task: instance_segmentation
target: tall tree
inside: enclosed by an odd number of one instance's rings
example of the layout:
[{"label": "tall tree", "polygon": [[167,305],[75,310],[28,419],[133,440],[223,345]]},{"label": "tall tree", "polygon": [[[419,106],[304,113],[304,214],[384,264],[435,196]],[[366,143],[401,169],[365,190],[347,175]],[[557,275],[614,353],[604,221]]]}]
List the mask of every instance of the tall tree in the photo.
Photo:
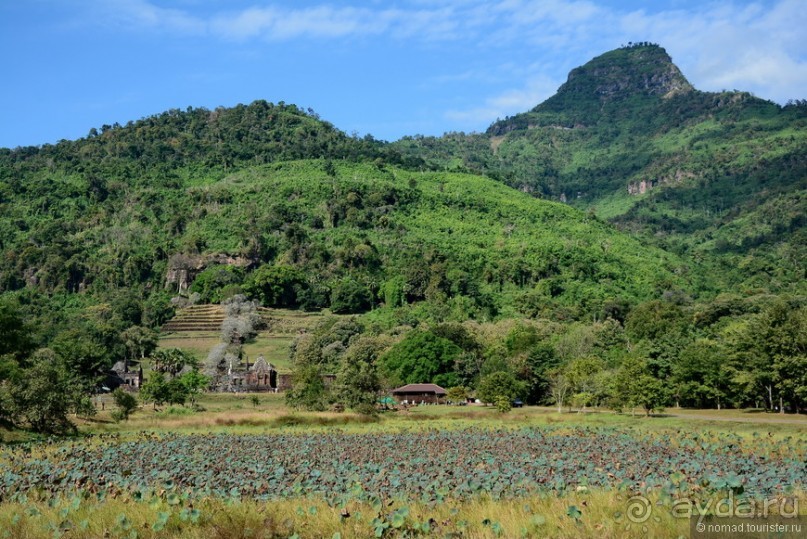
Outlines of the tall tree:
[{"label": "tall tree", "polygon": [[353,342],[342,357],[341,366],[336,379],[334,389],[337,400],[354,409],[363,406],[375,405],[381,385],[376,366],[376,361],[383,345],[375,337],[361,336]]},{"label": "tall tree", "polygon": [[476,394],[478,399],[487,404],[496,402],[498,398],[503,397],[509,401],[524,395],[525,389],[525,384],[517,379],[512,373],[499,371],[488,375],[482,378],[477,388]]},{"label": "tall tree", "polygon": [[409,332],[405,337],[382,356],[381,361],[382,367],[389,380],[393,385],[414,383],[433,383],[446,387],[458,386],[458,378],[454,370],[455,361],[463,351],[459,347],[447,339],[440,337],[429,331],[416,329]]},{"label": "tall tree", "polygon": [[156,331],[142,326],[132,326],[122,332],[121,337],[127,349],[129,360],[143,360],[154,351],[157,346],[158,340],[158,335]]},{"label": "tall tree", "polygon": [[641,407],[647,415],[663,406],[666,401],[666,390],[664,384],[652,375],[646,359],[632,354],[625,359],[616,374],[614,382],[614,396],[622,406],[633,408],[637,406]]}]

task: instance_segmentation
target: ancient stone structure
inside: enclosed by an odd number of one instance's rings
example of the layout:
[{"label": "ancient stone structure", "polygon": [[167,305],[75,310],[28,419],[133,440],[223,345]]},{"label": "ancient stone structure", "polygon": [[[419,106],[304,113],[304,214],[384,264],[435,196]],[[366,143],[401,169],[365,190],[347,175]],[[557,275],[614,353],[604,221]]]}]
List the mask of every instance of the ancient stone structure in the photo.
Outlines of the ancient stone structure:
[{"label": "ancient stone structure", "polygon": [[230,386],[235,391],[253,392],[270,391],[277,391],[280,389],[278,380],[279,376],[276,368],[261,355],[257,359],[245,372],[234,372],[230,374]]},{"label": "ancient stone structure", "polygon": [[129,366],[127,361],[118,361],[112,368],[112,372],[111,383],[128,391],[139,391],[140,388],[143,382],[143,371],[141,366],[135,371],[130,371]]}]

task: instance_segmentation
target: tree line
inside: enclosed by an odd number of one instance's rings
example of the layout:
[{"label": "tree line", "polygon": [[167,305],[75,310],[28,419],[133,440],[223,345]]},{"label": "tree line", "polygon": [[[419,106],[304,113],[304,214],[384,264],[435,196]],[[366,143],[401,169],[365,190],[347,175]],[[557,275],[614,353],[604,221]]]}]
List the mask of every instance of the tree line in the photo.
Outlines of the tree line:
[{"label": "tree line", "polygon": [[[295,388],[287,397],[291,405],[320,410],[337,403],[362,410],[374,403],[379,394],[397,386],[412,383],[434,383],[453,390],[455,400],[470,394],[488,403],[519,398],[528,403],[578,408],[605,407],[620,410],[639,409],[646,413],[672,406],[707,408],[758,408],[782,412],[803,412],[807,403],[807,303],[804,298],[771,298],[762,301],[726,296],[710,304],[689,304],[673,298],[646,302],[597,322],[564,324],[547,320],[506,320],[490,323],[469,322],[429,323],[423,321],[404,331],[394,318],[384,322],[392,328],[385,331],[380,319],[344,318],[327,320],[313,331],[297,338],[290,353],[295,367]],[[329,388],[322,383],[322,374],[336,374],[336,382]]]}]

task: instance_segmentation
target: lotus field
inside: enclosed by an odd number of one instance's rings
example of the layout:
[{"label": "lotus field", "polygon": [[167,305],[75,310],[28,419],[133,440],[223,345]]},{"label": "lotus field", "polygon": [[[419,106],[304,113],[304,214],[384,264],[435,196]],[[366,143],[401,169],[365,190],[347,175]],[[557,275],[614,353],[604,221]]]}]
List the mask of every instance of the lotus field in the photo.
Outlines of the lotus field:
[{"label": "lotus field", "polygon": [[[57,536],[91,536],[77,531],[91,529],[88,520],[71,519],[71,509],[115,500],[133,506],[139,503],[155,508],[150,521],[135,527],[124,510],[113,527],[102,532],[123,537],[150,536],[173,522],[175,528],[199,526],[206,514],[198,509],[215,500],[228,504],[262,504],[306,500],[297,508],[294,521],[314,517],[317,507],[334,510],[344,522],[349,507],[362,507],[375,518],[365,520],[368,536],[408,536],[441,530],[439,520],[427,517],[429,509],[447,504],[487,502],[509,504],[538,499],[559,499],[602,492],[651,495],[661,505],[680,498],[701,498],[729,493],[741,497],[769,498],[803,492],[805,479],[805,444],[791,438],[774,439],[763,434],[744,436],[728,433],[671,431],[640,433],[605,427],[546,426],[503,429],[474,428],[372,433],[337,432],[252,434],[213,433],[184,435],[144,433],[128,436],[96,435],[80,441],[7,447],[0,454],[0,497],[4,503],[27,509],[26,519],[37,517],[37,507],[47,504],[60,510],[47,530]],[[502,523],[476,514],[480,533],[470,533],[466,519],[443,520],[441,536],[467,537],[508,535]],[[587,518],[587,507],[569,505],[566,516],[570,522]],[[256,536],[289,537],[302,530],[289,520],[286,531]],[[422,508],[423,520],[410,515],[408,504]],[[530,523],[540,525],[545,517],[534,514]],[[523,526],[519,533],[533,533]]]}]

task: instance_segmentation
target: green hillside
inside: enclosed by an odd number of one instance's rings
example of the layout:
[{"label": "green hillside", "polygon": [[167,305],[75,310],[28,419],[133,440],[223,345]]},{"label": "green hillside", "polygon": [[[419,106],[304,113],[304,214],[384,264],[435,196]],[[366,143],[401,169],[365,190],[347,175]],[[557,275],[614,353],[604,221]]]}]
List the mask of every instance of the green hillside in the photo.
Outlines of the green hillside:
[{"label": "green hillside", "polygon": [[[203,301],[220,301],[222,288],[251,292],[268,306],[319,308],[327,307],[337,312],[362,312],[384,303],[398,304],[425,300],[462,302],[461,317],[489,318],[501,313],[561,309],[568,318],[599,313],[607,299],[642,300],[669,288],[695,290],[680,260],[659,250],[649,249],[590,216],[561,204],[536,200],[483,177],[451,173],[420,173],[378,164],[307,160],[262,165],[169,186],[120,186],[100,200],[90,194],[81,195],[83,175],[56,170],[25,181],[25,192],[4,206],[2,224],[10,233],[4,242],[3,283],[6,291],[23,290],[105,297],[121,290],[146,296],[164,288],[185,290],[168,276],[179,271],[187,272],[191,292],[200,292]],[[39,182],[52,187],[62,195],[39,194]],[[289,289],[277,294],[264,289],[268,283]]]},{"label": "green hillside", "polygon": [[[797,411],[807,406],[805,236],[805,105],[781,107],[739,92],[705,93],[693,89],[660,46],[640,44],[604,54],[572,72],[556,95],[529,112],[495,123],[486,134],[409,137],[393,144],[346,135],[308,110],[260,101],[228,109],[171,111],[121,126],[103,126],[82,139],[44,146],[0,150],[0,424],[54,432],[69,431],[68,413],[92,413],[90,395],[107,385],[112,364],[139,363],[154,369],[141,396],[152,401],[182,403],[203,387],[233,388],[231,373],[261,353],[295,376],[288,403],[321,410],[336,404],[370,412],[383,388],[430,381],[466,388],[485,398],[522,396],[526,402],[644,408],[647,412],[672,403],[698,407],[748,406]],[[267,323],[259,306],[283,313]],[[336,375],[325,388],[321,374]]]},{"label": "green hillside", "polygon": [[428,159],[435,167],[468,170],[485,174],[542,199],[561,200],[611,221],[623,230],[640,234],[648,241],[692,260],[704,261],[724,280],[723,287],[757,290],[762,280],[773,291],[804,291],[803,203],[807,177],[807,108],[802,101],[782,107],[738,91],[711,93],[694,90],[661,46],[643,43],[605,53],[573,71],[555,95],[528,112],[496,122],[483,134],[451,134],[438,139],[414,137],[397,142],[400,151]]}]

